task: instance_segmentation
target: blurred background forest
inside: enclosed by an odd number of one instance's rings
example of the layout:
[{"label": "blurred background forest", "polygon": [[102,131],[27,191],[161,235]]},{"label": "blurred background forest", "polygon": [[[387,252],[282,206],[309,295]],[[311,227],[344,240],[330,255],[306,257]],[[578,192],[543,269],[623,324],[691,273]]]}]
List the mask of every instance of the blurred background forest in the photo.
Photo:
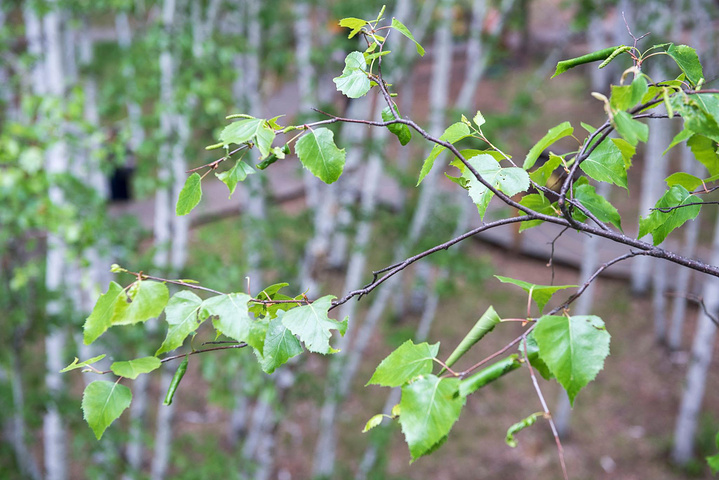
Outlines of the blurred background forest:
[{"label": "blurred background forest", "polygon": [[[0,307],[0,479],[154,479],[449,478],[559,479],[556,448],[546,424],[522,432],[514,450],[503,443],[506,427],[540,408],[530,386],[509,376],[470,398],[463,418],[440,451],[411,465],[397,424],[359,433],[369,417],[397,403],[397,396],[365,385],[377,363],[407,338],[456,343],[490,303],[523,317],[527,297],[491,277],[496,273],[542,284],[580,284],[605,257],[601,242],[577,235],[558,236],[550,225],[518,234],[513,226],[452,249],[417,265],[361,301],[344,304],[336,317],[350,316],[351,327],[334,357],[306,356],[267,377],[247,351],[235,350],[195,356],[172,406],[161,406],[174,365],[133,382],[133,406],[97,441],[81,417],[81,391],[96,374],[58,373],[76,357],[91,358],[97,350],[82,343],[82,323],[111,279],[110,264],[173,278],[192,278],[220,291],[260,291],[264,286],[291,279],[287,294],[342,294],[368,282],[372,271],[468,230],[480,220],[465,192],[437,176],[412,189],[429,146],[416,138],[405,148],[381,131],[349,125],[334,128],[338,146],[348,148],[346,173],[336,184],[324,185],[289,158],[247,178],[231,196],[222,181],[207,180],[201,205],[189,216],[175,217],[175,202],[190,170],[220,157],[203,147],[214,143],[227,115],[244,112],[264,119],[286,113],[294,124],[322,117],[310,107],[355,118],[379,118],[376,96],[350,101],[336,93],[331,78],[340,74],[346,53],[361,47],[336,22],[344,17],[374,18],[384,2],[428,50],[421,58],[407,39],[393,38],[383,74],[397,87],[399,109],[438,136],[449,124],[480,109],[488,121],[484,131],[493,142],[520,158],[548,129],[565,120],[599,125],[606,114],[589,92],[606,92],[628,66],[578,69],[549,82],[557,60],[632,41],[627,26],[637,36],[652,32],[639,46],[668,41],[695,46],[704,65],[707,84],[717,89],[719,5],[712,1],[424,0],[420,1],[258,0],[1,0],[0,13]],[[582,393],[572,413],[555,383],[542,382],[561,429],[570,478],[657,479],[706,478],[711,474],[703,458],[716,452],[714,438],[719,428],[719,380],[713,334],[694,340],[703,278],[644,257],[600,280],[574,311],[601,315],[613,336],[612,354],[599,378]],[[629,174],[641,198],[628,198],[624,191],[604,191],[625,217],[639,219],[661,195],[663,178],[686,159],[681,146],[662,156],[673,135],[671,122],[641,149]],[[165,333],[159,321],[111,332],[97,343],[119,360],[144,356]],[[685,255],[709,259],[713,224],[688,223],[672,240]],[[688,366],[696,355],[707,361],[699,392],[683,389]],[[484,356],[518,334],[509,326],[481,347]],[[677,419],[682,395],[698,400],[692,415]],[[651,76],[677,75],[658,64]],[[635,235],[637,223],[623,227]]]}]

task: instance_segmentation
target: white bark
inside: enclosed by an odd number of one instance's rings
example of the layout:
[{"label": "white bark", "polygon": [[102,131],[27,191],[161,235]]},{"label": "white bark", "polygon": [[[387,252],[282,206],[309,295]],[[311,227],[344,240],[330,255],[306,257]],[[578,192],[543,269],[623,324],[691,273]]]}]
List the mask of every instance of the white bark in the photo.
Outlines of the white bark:
[{"label": "white bark", "polygon": [[[145,446],[142,438],[145,427],[145,419],[148,402],[148,389],[150,377],[146,375],[140,375],[133,383],[133,400],[130,407],[129,420],[128,440],[125,450],[127,465],[123,480],[129,480],[137,477],[141,470]],[[141,123],[141,109],[139,104],[132,99],[136,85],[134,81],[135,72],[131,61],[127,59],[123,62],[122,75],[126,83],[128,124],[130,135],[128,145],[131,151],[135,154],[144,140],[145,133]],[[132,32],[127,12],[121,11],[115,15],[115,26],[119,45],[124,55],[129,55],[130,48],[132,43]],[[156,233],[159,233],[159,225],[157,225]],[[162,213],[167,216],[167,211]]]},{"label": "white bark", "polygon": [[[650,130],[644,158],[644,162],[640,200],[640,215],[645,216],[650,215],[650,210],[663,193],[663,180],[666,176],[668,164],[668,159],[661,154],[671,138],[670,123],[662,119],[648,119]],[[640,256],[633,259],[632,278],[632,290],[637,293],[643,293],[647,291],[651,284],[652,277],[660,283],[655,285],[655,289],[664,291],[665,283],[656,275],[652,275],[652,268],[659,264],[648,257]],[[658,340],[664,341],[665,336],[665,322],[662,315],[656,316],[658,312],[655,311],[655,334]],[[652,73],[652,78],[664,78],[658,69]]]},{"label": "white bark", "polygon": [[[342,131],[342,142],[347,149],[345,168],[342,176],[338,180],[335,188],[338,192],[339,209],[336,220],[337,227],[333,233],[331,249],[327,241],[328,256],[327,261],[329,267],[338,269],[345,265],[350,244],[350,240],[348,232],[354,221],[353,206],[356,202],[361,186],[356,172],[365,156],[365,144],[370,134],[369,128],[359,128],[355,125],[345,125]],[[371,114],[372,102],[368,96],[351,101],[347,113],[348,118],[369,118]]]},{"label": "white bark", "polygon": [[[51,400],[43,417],[43,438],[46,478],[50,480],[63,480],[67,477],[66,430],[55,400],[61,395],[64,386],[64,379],[59,372],[64,367],[63,351],[65,347],[65,333],[61,327],[53,327],[49,332],[45,342],[46,370],[45,383]],[[47,81],[45,93],[61,100],[65,90],[60,23],[60,13],[55,5],[51,5],[51,10],[47,12],[42,22],[47,41],[45,52],[45,65],[44,76]],[[61,292],[65,271],[66,248],[62,239],[54,234],[48,234],[47,246],[46,287],[51,292]],[[46,153],[46,170],[50,175],[63,173],[68,169],[67,148],[61,134],[49,147]],[[64,203],[63,193],[59,186],[51,185],[48,198],[56,205]],[[49,317],[57,316],[61,311],[62,307],[59,299],[48,302],[46,310]]]},{"label": "white bark", "polygon": [[163,480],[166,474],[172,448],[172,423],[174,415],[175,403],[168,405],[163,405],[164,396],[168,389],[174,373],[171,369],[163,369],[161,377],[160,391],[157,415],[154,451],[150,478],[153,480]]},{"label": "white bark", "polygon": [[[706,386],[707,375],[711,362],[717,327],[715,323],[719,317],[719,279],[715,277],[705,277],[702,296],[707,313],[702,310],[699,316],[692,346],[692,352],[676,424],[674,436],[674,446],[672,452],[672,460],[678,464],[683,465],[692,459],[698,419],[700,412]],[[719,221],[715,228],[710,265],[719,265]]]},{"label": "white bark", "polygon": [[[127,86],[126,90],[128,97],[126,104],[130,134],[128,145],[133,153],[137,152],[144,139],[145,132],[141,124],[141,118],[142,114],[140,105],[131,98],[136,89],[136,85],[134,81],[135,72],[131,61],[128,59],[123,63],[122,74]],[[119,45],[124,55],[129,55],[129,51],[132,43],[132,33],[128,17],[126,12],[122,11],[115,16],[115,26]]]},{"label": "white bark", "polygon": [[[260,34],[259,15],[259,2],[245,2],[246,14],[239,10],[234,11],[232,21],[241,33],[247,31],[248,51],[236,55],[235,64],[240,65],[233,89],[236,107],[258,117],[262,116],[262,101],[258,92],[260,78],[259,57],[262,46]],[[248,233],[244,246],[244,253],[247,263],[247,276],[250,280],[252,289],[256,291],[263,285],[262,264],[262,246],[269,240],[264,233],[263,223],[266,218],[266,203],[261,175],[250,175],[244,182],[246,191],[240,197],[239,204],[245,207],[242,216],[242,229]],[[241,454],[251,461],[259,451],[253,450],[258,444],[266,441],[268,425],[273,424],[274,417],[265,415],[265,409],[272,406],[258,404],[253,411],[252,422],[248,422],[249,401],[243,390],[241,380],[234,380],[233,385],[235,401],[227,431],[227,436],[231,444],[235,445],[241,436],[247,437]],[[255,152],[250,152],[250,159],[258,160]],[[263,455],[262,459],[267,463],[268,457]]]},{"label": "white bark", "polygon": [[[163,109],[160,115],[160,128],[164,141],[160,148],[158,176],[161,183],[155,195],[154,244],[156,249],[154,259],[155,266],[166,275],[170,267],[176,275],[182,266],[183,252],[176,249],[174,238],[183,232],[174,231],[173,227],[181,229],[187,227],[187,222],[178,222],[174,220],[174,213],[172,192],[177,192],[178,170],[183,169],[184,178],[184,145],[177,147],[178,142],[178,107],[175,103],[174,80],[174,60],[170,40],[175,22],[176,10],[175,0],[163,0],[161,21],[164,30],[159,61],[160,67],[160,99]],[[174,373],[168,369],[164,369],[161,378],[160,398],[158,405],[154,446],[151,468],[151,480],[162,480],[166,473],[171,452],[172,432],[172,422],[174,405],[163,405],[163,399]],[[180,154],[180,158],[173,158],[173,154]]]}]

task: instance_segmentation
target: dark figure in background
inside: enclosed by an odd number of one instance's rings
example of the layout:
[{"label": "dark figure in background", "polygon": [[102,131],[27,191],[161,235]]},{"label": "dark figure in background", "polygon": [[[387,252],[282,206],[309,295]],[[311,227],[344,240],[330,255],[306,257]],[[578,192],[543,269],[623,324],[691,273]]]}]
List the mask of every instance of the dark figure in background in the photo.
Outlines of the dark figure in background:
[{"label": "dark figure in background", "polygon": [[119,166],[114,169],[111,176],[109,177],[110,193],[110,202],[124,202],[132,199],[132,191],[131,184],[132,176],[135,170],[134,166],[127,165],[125,166]]}]

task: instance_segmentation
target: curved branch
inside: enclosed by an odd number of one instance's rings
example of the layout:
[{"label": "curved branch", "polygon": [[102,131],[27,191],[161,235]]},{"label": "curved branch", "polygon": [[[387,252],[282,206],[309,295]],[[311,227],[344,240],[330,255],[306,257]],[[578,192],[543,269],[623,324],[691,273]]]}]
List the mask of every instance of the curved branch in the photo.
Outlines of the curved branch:
[{"label": "curved branch", "polygon": [[[417,261],[441,250],[445,250],[454,245],[466,239],[489,229],[504,225],[535,219],[532,215],[515,217],[499,220],[485,224],[468,232],[436,246],[393,265],[384,268],[373,273],[374,277],[373,281],[362,288],[350,292],[339,300],[333,302],[331,309],[343,304],[356,296],[362,297],[393,276]],[[387,272],[381,277],[377,279],[377,274]]]}]

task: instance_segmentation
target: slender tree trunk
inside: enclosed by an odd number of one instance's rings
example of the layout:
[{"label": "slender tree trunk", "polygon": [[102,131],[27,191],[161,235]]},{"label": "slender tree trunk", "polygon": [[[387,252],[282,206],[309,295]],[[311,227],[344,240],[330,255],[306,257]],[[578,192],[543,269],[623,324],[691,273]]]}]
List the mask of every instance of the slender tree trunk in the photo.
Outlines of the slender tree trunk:
[{"label": "slender tree trunk", "polygon": [[[707,375],[711,362],[719,315],[719,280],[715,277],[704,278],[703,296],[706,311],[702,310],[699,315],[692,348],[690,361],[675,428],[672,460],[679,465],[686,465],[692,458],[697,428],[697,424],[705,391]],[[719,220],[715,228],[711,260],[712,265],[719,265]]]},{"label": "slender tree trunk", "polygon": [[[158,160],[158,178],[161,184],[155,195],[154,241],[155,247],[154,263],[156,268],[166,273],[168,268],[177,269],[176,262],[180,256],[174,253],[173,236],[178,232],[173,232],[173,225],[179,225],[173,221],[174,212],[171,191],[176,190],[177,179],[172,177],[177,170],[172,164],[183,159],[173,159],[171,155],[177,151],[171,146],[177,142],[177,107],[175,103],[174,82],[174,60],[170,41],[174,28],[176,13],[176,0],[164,0],[162,6],[162,15],[161,20],[163,29],[162,44],[159,61],[160,67],[160,98],[162,110],[160,116],[160,129],[163,139]],[[151,467],[151,480],[162,480],[165,476],[171,452],[172,434],[172,421],[175,405],[163,405],[162,399],[169,386],[173,373],[170,369],[163,369],[161,377],[160,399],[158,405],[153,457]]]},{"label": "slender tree trunk", "polygon": [[22,369],[21,350],[23,333],[16,329],[13,342],[13,347],[11,351],[12,359],[12,365],[10,371],[10,383],[12,394],[13,405],[12,420],[12,428],[10,432],[10,439],[21,474],[25,477],[34,480],[39,480],[41,476],[40,470],[31,452],[28,448],[26,440],[26,423],[24,417],[24,407],[25,403],[22,376],[23,367]]},{"label": "slender tree trunk", "polygon": [[141,118],[142,114],[140,105],[133,99],[136,89],[136,84],[134,80],[135,72],[131,59],[129,58],[132,41],[132,33],[127,13],[121,10],[115,17],[115,26],[119,45],[125,57],[123,62],[122,75],[125,81],[127,98],[126,105],[128,117],[128,124],[130,132],[129,147],[132,152],[136,153],[139,147],[143,142],[145,134],[141,124]]},{"label": "slender tree trunk", "polygon": [[[122,75],[125,81],[127,98],[125,103],[128,117],[127,121],[130,134],[128,146],[132,153],[136,154],[145,137],[145,133],[141,123],[141,106],[133,99],[136,92],[135,73],[132,61],[129,57],[132,43],[132,32],[128,15],[124,10],[115,15],[115,26],[119,45],[125,57],[123,61]],[[145,427],[145,420],[148,402],[148,388],[151,376],[141,374],[133,383],[133,398],[130,408],[130,413],[128,440],[125,451],[127,466],[122,480],[130,480],[138,476],[142,468],[143,453],[146,447],[142,438]],[[160,225],[156,225],[156,233],[159,232]]]},{"label": "slender tree trunk", "polygon": [[[43,418],[43,436],[46,476],[50,480],[64,480],[67,476],[67,432],[56,402],[61,395],[64,388],[64,380],[59,372],[64,366],[63,352],[66,341],[66,336],[62,326],[51,327],[45,341],[46,369],[45,382],[50,400]],[[65,90],[60,22],[61,14],[56,4],[51,4],[50,9],[42,19],[47,43],[44,74],[47,81],[46,93],[61,100]],[[65,266],[66,247],[62,238],[54,234],[48,234],[47,246],[46,287],[50,292],[60,292],[62,289]],[[68,170],[67,149],[62,133],[48,148],[46,155],[46,169],[49,175],[62,174]],[[51,185],[49,195],[52,204],[59,205],[64,203],[63,193],[58,185]],[[46,311],[49,317],[57,317],[62,311],[62,302],[57,299],[48,302]]]}]

